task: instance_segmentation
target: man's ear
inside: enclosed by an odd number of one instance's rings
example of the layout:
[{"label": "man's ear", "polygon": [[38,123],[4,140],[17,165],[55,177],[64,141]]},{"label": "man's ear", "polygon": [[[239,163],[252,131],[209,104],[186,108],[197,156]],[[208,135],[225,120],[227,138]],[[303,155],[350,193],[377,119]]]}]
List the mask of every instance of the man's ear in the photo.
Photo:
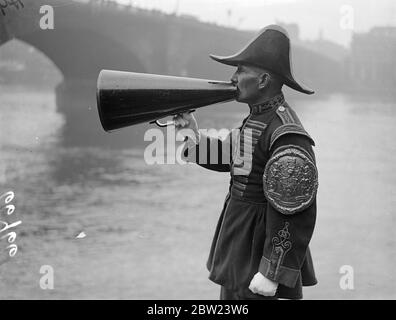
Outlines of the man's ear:
[{"label": "man's ear", "polygon": [[269,74],[270,73],[265,72],[261,74],[259,80],[259,88],[260,90],[265,88],[269,85],[270,79],[271,78]]}]

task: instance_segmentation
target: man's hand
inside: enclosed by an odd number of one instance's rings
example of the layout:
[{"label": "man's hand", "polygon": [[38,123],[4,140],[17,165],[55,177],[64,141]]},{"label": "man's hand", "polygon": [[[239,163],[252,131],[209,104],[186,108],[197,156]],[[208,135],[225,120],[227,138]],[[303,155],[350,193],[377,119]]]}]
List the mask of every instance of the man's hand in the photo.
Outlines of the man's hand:
[{"label": "man's hand", "polygon": [[265,296],[274,296],[276,292],[278,285],[279,284],[275,282],[266,278],[259,272],[257,272],[254,276],[250,283],[249,288],[253,293],[258,294]]},{"label": "man's hand", "polygon": [[[173,117],[173,120],[175,123],[176,130],[187,129],[189,129],[193,131],[195,135],[195,136],[199,141],[199,132],[197,122],[195,118],[192,113],[186,113],[180,114]],[[181,133],[186,133],[189,131],[187,130],[182,130],[183,132]]]}]

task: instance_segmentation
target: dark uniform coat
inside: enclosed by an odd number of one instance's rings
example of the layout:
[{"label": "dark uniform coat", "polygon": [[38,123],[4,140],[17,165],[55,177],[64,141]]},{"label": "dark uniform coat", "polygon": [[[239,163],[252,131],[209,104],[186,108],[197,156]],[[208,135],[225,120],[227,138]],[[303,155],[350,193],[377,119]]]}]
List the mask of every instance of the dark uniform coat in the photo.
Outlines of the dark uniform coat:
[{"label": "dark uniform coat", "polygon": [[[248,289],[252,277],[259,271],[267,278],[279,283],[276,296],[280,298],[302,299],[302,286],[311,286],[317,284],[310,251],[308,246],[315,226],[316,210],[317,173],[313,148],[314,142],[302,126],[296,114],[284,100],[282,93],[264,104],[253,106],[249,115],[237,130],[237,134],[231,134],[224,140],[202,135],[199,144],[188,143],[184,154],[205,168],[217,171],[230,172],[231,176],[230,185],[215,233],[207,264],[210,280],[247,299],[258,297]],[[214,142],[220,149],[221,159],[210,163],[210,145]],[[207,153],[206,161],[202,161],[202,151]],[[200,148],[205,143],[207,148]]]}]

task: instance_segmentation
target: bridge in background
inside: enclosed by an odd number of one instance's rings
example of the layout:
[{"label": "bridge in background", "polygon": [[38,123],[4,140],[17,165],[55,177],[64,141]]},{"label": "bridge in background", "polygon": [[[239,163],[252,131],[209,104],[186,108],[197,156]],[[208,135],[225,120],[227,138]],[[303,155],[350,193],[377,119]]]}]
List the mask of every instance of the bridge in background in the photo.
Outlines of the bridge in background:
[{"label": "bridge in background", "polygon": [[[94,79],[102,68],[180,75],[193,74],[202,75],[201,66],[208,62],[208,53],[215,52],[226,53],[234,50],[246,42],[251,34],[206,24],[193,20],[125,6],[117,6],[96,1],[85,3],[67,0],[20,0],[25,6],[18,9],[14,6],[8,8],[4,16],[0,15],[0,45],[9,40],[15,38],[22,40],[39,49],[53,61],[67,79]],[[39,25],[40,18],[44,15],[39,12],[42,5],[51,5],[54,9],[54,30],[42,30]],[[214,63],[210,70],[215,77],[221,69]]]},{"label": "bridge in background", "polygon": [[[104,1],[36,0],[8,0],[9,5],[0,11],[0,46],[12,39],[18,39],[31,45],[43,52],[60,70],[64,78],[63,82],[57,89],[57,102],[59,111],[66,115],[66,127],[73,131],[81,130],[81,119],[88,123],[98,120],[92,116],[97,75],[101,69],[114,69],[118,70],[198,77],[214,79],[228,79],[233,70],[208,59],[208,53],[225,54],[233,53],[242,46],[252,37],[253,33],[201,22],[192,18],[187,18],[119,5]],[[304,82],[317,89],[317,81],[322,81],[324,72],[330,72],[322,68],[334,69],[329,60],[319,54],[298,46],[293,49],[293,60],[296,66],[295,73]],[[40,20],[44,14],[40,12],[40,6],[51,5],[54,9],[54,30],[44,30],[40,29]]]}]

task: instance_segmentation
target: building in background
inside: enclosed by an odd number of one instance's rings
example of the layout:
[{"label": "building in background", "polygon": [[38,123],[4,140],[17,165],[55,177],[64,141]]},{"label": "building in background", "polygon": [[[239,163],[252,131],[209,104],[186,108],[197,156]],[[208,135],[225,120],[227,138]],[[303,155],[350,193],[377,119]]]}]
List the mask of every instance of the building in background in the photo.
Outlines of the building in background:
[{"label": "building in background", "polygon": [[349,57],[346,62],[348,77],[352,85],[351,89],[364,93],[371,94],[375,93],[388,94],[394,94],[396,79],[396,27],[376,27],[365,33],[358,33],[353,35],[351,46],[351,51]]}]

